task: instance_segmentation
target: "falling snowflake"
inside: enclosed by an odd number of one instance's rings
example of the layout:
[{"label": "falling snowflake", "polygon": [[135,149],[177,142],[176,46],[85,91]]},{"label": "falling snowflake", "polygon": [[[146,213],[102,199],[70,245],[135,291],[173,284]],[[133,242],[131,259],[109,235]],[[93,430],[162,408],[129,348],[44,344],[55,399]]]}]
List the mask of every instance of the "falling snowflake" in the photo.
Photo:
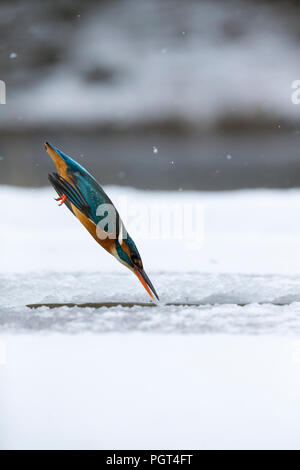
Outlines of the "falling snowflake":
[{"label": "falling snowflake", "polygon": [[14,59],[18,57],[18,54],[14,52],[10,53],[9,57],[10,59]]},{"label": "falling snowflake", "polygon": [[232,156],[228,154],[226,157],[229,161],[230,160],[232,159]]},{"label": "falling snowflake", "polygon": [[126,176],[126,172],[123,171],[119,171],[117,175],[119,179],[124,179]]},{"label": "falling snowflake", "polygon": [[153,147],[153,153],[156,154],[158,153],[158,148],[154,146]]}]

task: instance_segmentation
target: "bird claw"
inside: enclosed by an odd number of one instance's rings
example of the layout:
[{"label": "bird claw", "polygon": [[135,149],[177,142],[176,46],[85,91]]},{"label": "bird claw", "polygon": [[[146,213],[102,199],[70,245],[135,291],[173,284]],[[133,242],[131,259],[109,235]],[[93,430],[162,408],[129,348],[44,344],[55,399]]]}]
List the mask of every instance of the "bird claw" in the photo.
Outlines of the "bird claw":
[{"label": "bird claw", "polygon": [[56,201],[60,201],[62,202],[58,205],[61,206],[66,202],[67,198],[67,197],[68,196],[64,195],[60,197],[55,199]]}]

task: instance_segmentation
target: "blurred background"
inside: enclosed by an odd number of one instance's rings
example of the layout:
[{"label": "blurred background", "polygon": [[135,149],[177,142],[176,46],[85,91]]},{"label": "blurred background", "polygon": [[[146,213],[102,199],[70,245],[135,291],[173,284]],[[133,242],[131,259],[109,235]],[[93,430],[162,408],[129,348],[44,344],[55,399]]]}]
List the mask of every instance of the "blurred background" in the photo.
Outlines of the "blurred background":
[{"label": "blurred background", "polygon": [[300,105],[291,104],[292,82],[300,78],[299,57],[300,35],[300,1],[240,0],[220,1],[172,0],[54,0],[50,2],[2,0],[0,4],[0,79],[6,82],[7,91],[6,104],[0,106],[0,184],[35,187],[48,185],[47,174],[54,167],[44,150],[43,141],[48,140],[75,158],[92,172],[104,184],[133,186],[138,188],[183,190],[187,189],[218,190],[259,187],[287,188],[300,186]]}]

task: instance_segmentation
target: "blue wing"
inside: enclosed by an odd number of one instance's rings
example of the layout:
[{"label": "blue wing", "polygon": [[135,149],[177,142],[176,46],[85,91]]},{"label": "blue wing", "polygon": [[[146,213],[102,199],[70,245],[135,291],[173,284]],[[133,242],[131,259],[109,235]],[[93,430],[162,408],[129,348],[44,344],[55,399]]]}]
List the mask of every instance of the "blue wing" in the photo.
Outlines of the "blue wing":
[{"label": "blue wing", "polygon": [[97,225],[103,218],[103,215],[97,215],[97,211],[98,207],[104,204],[110,205],[115,208],[117,219],[117,228],[119,225],[119,215],[112,202],[100,185],[90,173],[78,163],[58,149],[52,145],[51,146],[65,162],[67,166],[67,172],[70,177],[72,184],[56,173],[49,175],[49,179],[59,195],[66,194],[67,197],[74,205]]}]

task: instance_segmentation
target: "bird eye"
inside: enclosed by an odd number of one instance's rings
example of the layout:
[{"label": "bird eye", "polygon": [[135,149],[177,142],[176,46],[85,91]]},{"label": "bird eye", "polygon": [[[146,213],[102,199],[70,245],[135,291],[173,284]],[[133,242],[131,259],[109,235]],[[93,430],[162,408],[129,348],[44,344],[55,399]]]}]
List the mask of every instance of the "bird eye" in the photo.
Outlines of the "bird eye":
[{"label": "bird eye", "polygon": [[135,264],[137,264],[138,260],[138,257],[134,254],[132,254],[131,257],[132,262]]},{"label": "bird eye", "polygon": [[131,256],[131,260],[132,262],[135,266],[140,268],[141,270],[143,267],[142,262],[139,256],[134,253],[132,253]]}]

